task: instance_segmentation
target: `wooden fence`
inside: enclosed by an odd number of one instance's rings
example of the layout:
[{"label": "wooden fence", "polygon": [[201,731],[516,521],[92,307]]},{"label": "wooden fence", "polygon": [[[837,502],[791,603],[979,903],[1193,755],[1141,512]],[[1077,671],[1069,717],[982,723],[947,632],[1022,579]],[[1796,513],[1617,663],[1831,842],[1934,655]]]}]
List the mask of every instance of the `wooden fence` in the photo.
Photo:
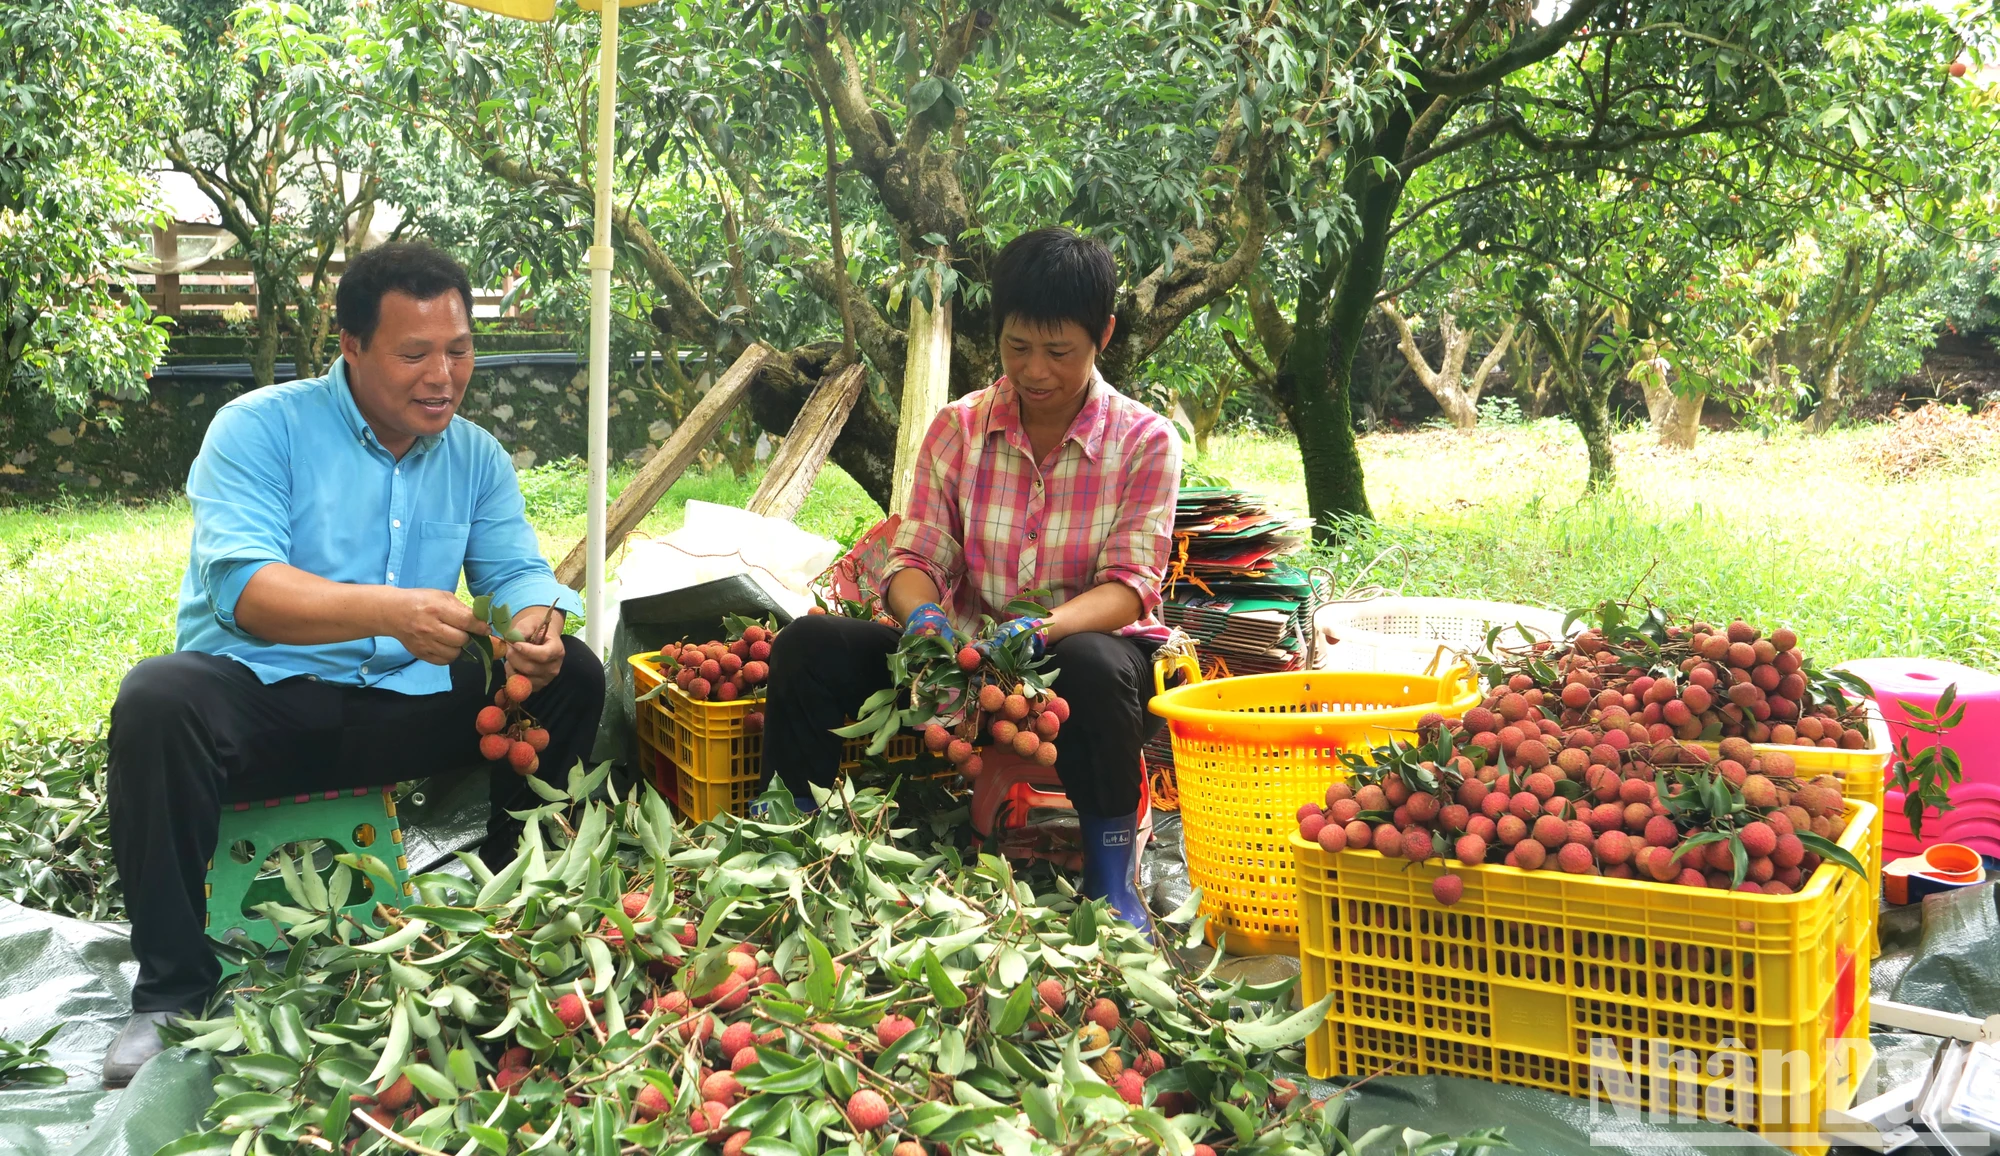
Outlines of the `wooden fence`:
[{"label": "wooden fence", "polygon": [[[140,295],[156,313],[171,317],[218,311],[232,305],[248,305],[254,316],[259,300],[250,262],[227,255],[203,262],[180,273],[134,273]],[[179,253],[181,236],[219,235],[220,229],[210,226],[189,227],[178,224],[154,232],[154,254],[174,259]],[[504,315],[500,307],[515,283],[510,274],[499,289],[474,289],[474,315],[485,317]],[[338,259],[329,262],[328,270],[336,284],[346,262]],[[507,317],[521,314],[517,303],[504,310]],[[302,274],[301,285],[308,280]]]}]

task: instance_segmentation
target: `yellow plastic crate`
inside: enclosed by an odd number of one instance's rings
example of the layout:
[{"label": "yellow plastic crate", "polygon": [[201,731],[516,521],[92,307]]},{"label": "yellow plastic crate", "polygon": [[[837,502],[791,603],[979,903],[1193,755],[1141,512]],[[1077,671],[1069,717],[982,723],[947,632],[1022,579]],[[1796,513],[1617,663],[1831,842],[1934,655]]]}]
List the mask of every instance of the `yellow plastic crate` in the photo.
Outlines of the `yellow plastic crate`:
[{"label": "yellow plastic crate", "polygon": [[1202,890],[1209,939],[1237,954],[1298,954],[1299,938],[1295,869],[1288,844],[1302,803],[1323,801],[1326,788],[1342,772],[1336,756],[1343,751],[1365,751],[1395,738],[1412,739],[1417,723],[1427,712],[1455,718],[1479,702],[1477,683],[1468,667],[1442,676],[1344,672],[1290,672],[1203,681],[1191,662],[1181,661],[1188,682],[1170,691],[1163,688],[1169,666],[1156,668],[1157,693],[1149,708],[1168,719],[1190,881]]},{"label": "yellow plastic crate", "polygon": [[[1825,773],[1839,780],[1844,798],[1869,803],[1875,809],[1870,829],[1871,883],[1879,895],[1884,857],[1883,845],[1885,793],[1893,758],[1893,748],[1888,726],[1876,705],[1872,701],[1866,705],[1867,730],[1871,745],[1865,750],[1770,744],[1753,744],[1753,750],[1760,755],[1772,751],[1793,757],[1797,776],[1804,781]],[[1714,752],[1720,744],[1703,742],[1703,746]]]},{"label": "yellow plastic crate", "polygon": [[[743,815],[760,792],[763,768],[761,732],[745,731],[743,717],[763,709],[762,698],[721,701],[696,701],[669,680],[658,697],[635,705],[639,743],[653,756],[647,769],[656,789],[686,817],[701,822],[725,812]],[[664,681],[658,654],[632,656],[635,697],[645,694]],[[914,759],[922,750],[919,738],[900,734],[887,748],[886,757],[892,762]],[[859,768],[867,740],[845,741],[841,769],[845,773]]]},{"label": "yellow plastic crate", "polygon": [[[1327,1019],[1307,1040],[1307,1071],[1316,1078],[1442,1073],[1530,1087],[1658,1112],[1691,1097],[1696,1116],[1758,1132],[1800,1152],[1824,1151],[1816,1125],[1827,1105],[1846,1106],[1868,1033],[1868,951],[1876,908],[1866,880],[1832,864],[1822,865],[1795,896],[1766,896],[1498,866],[1451,866],[1465,880],[1462,900],[1448,909],[1432,898],[1431,882],[1447,869],[1437,860],[1416,866],[1369,851],[1329,852],[1292,834],[1303,923],[1302,986],[1307,1002],[1334,995]],[[1867,865],[1872,806],[1850,800],[1849,825],[1839,842]]]}]

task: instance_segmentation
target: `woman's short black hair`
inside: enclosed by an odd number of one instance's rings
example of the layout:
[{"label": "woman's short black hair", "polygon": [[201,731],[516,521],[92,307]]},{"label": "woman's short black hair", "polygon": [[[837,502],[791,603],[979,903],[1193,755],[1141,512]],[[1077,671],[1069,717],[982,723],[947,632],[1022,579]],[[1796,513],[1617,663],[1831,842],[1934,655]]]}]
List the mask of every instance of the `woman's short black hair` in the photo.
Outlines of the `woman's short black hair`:
[{"label": "woman's short black hair", "polygon": [[454,290],[461,296],[469,321],[473,312],[472,288],[466,268],[442,250],[424,243],[393,242],[364,251],[347,262],[336,289],[336,319],[340,329],[357,337],[364,348],[369,343],[379,323],[381,298],[390,291],[400,291],[420,301],[428,301]]},{"label": "woman's short black hair", "polygon": [[996,338],[1011,316],[1042,326],[1055,327],[1068,320],[1080,324],[1094,344],[1100,341],[1113,312],[1118,277],[1110,250],[1102,243],[1066,227],[1054,226],[1026,232],[1002,248],[992,267],[991,306]]}]

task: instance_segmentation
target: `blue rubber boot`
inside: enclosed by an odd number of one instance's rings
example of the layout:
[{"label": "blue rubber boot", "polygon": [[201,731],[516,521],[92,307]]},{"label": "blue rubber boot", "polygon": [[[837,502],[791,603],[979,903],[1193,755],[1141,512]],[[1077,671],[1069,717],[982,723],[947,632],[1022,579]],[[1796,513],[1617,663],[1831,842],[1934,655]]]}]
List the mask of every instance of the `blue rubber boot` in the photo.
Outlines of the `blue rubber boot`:
[{"label": "blue rubber boot", "polygon": [[1107,899],[1112,909],[1129,924],[1151,936],[1152,924],[1150,913],[1134,887],[1138,854],[1137,811],[1114,819],[1078,814],[1082,837],[1083,868],[1082,895],[1092,899]]}]

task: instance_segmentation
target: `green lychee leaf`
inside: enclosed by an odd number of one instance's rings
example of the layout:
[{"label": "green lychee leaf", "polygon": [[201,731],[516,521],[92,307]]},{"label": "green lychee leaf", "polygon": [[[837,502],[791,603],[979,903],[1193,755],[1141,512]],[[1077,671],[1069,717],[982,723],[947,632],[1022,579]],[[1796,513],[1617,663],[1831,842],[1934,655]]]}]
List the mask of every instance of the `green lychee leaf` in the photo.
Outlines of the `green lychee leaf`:
[{"label": "green lychee leaf", "polygon": [[1867,873],[1854,855],[1831,840],[1809,832],[1795,832],[1796,836],[1807,849],[1821,856],[1824,860],[1835,863],[1865,878]]}]

